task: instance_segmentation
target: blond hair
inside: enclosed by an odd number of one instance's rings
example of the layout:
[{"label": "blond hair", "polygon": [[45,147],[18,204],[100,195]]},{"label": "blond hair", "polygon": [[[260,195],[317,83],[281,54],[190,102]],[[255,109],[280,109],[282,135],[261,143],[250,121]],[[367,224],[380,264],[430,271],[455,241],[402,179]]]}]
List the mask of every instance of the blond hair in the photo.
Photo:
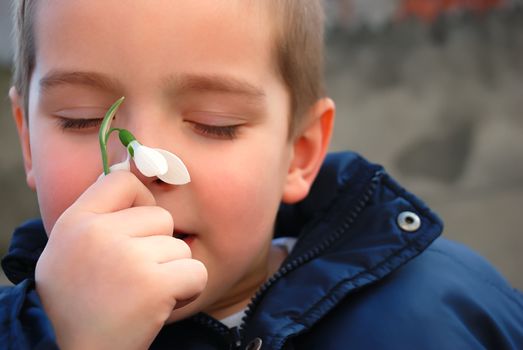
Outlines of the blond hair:
[{"label": "blond hair", "polygon": [[13,34],[14,44],[13,80],[13,83],[18,93],[23,99],[25,115],[27,119],[28,109],[28,101],[30,80],[35,66],[35,42],[34,37],[33,24],[35,1],[29,0],[13,0],[14,26]]},{"label": "blond hair", "polygon": [[[291,98],[291,110],[290,127],[291,133],[312,104],[324,94],[323,67],[323,36],[324,18],[321,0],[260,0],[269,5],[274,14],[275,24],[275,59],[278,73],[289,90]],[[36,52],[33,27],[35,14],[36,0],[15,0],[13,9],[14,15],[14,40],[15,46],[13,83],[23,100],[26,118],[28,113],[28,101],[30,80],[35,66]]]}]

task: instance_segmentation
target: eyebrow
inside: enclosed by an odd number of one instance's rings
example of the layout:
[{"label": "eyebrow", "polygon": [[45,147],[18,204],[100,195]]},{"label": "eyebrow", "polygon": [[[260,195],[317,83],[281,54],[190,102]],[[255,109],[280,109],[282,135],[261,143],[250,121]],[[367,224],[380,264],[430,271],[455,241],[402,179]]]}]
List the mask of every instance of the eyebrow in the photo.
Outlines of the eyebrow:
[{"label": "eyebrow", "polygon": [[166,79],[164,84],[169,92],[174,95],[180,95],[191,92],[213,92],[240,95],[244,96],[259,102],[263,102],[266,97],[264,90],[245,80],[242,80],[234,77],[223,75],[181,74],[183,75],[175,75]]},{"label": "eyebrow", "polygon": [[42,91],[48,90],[54,87],[66,85],[75,85],[91,87],[111,92],[115,92],[122,91],[123,89],[122,85],[116,80],[102,74],[94,72],[72,71],[51,71],[42,78],[40,79],[39,84]]},{"label": "eyebrow", "polygon": [[[171,76],[165,79],[164,86],[170,94],[179,95],[190,92],[215,92],[241,95],[249,98],[257,102],[263,102],[266,97],[265,91],[247,81],[224,75],[184,74]],[[123,91],[123,85],[116,80],[106,75],[95,72],[73,71],[51,71],[39,80],[39,84],[42,91],[48,90],[54,87],[68,85],[75,85],[86,86],[111,92],[119,92]]]}]

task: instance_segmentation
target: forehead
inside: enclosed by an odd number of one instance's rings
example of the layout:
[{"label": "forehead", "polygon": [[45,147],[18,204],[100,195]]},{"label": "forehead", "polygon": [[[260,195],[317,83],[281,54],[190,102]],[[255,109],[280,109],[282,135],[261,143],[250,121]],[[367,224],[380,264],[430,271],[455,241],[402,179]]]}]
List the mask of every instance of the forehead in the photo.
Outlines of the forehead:
[{"label": "forehead", "polygon": [[100,58],[107,66],[118,67],[120,63],[128,63],[138,66],[149,65],[152,71],[160,67],[170,67],[175,63],[180,66],[196,62],[200,65],[219,65],[221,60],[227,60],[230,64],[239,61],[247,55],[257,64],[274,64],[272,36],[273,31],[266,6],[257,1],[216,0],[182,1],[162,0],[149,1],[143,0],[128,0],[123,7],[120,0],[47,0],[44,6],[38,6],[35,15],[35,31],[37,62],[58,65],[85,64]]}]

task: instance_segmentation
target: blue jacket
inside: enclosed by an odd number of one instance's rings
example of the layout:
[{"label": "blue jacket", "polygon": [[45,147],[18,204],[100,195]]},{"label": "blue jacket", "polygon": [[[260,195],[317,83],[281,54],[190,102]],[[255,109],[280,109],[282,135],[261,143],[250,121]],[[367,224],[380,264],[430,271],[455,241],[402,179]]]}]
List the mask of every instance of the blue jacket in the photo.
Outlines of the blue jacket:
[{"label": "blue jacket", "polygon": [[[256,349],[258,345],[265,349],[523,349],[523,295],[514,289],[483,259],[463,246],[438,237],[442,230],[442,223],[421,201],[403,189],[379,167],[352,153],[329,155],[307,199],[293,206],[282,206],[277,218],[276,235],[299,235],[298,243],[278,272],[261,288],[248,307],[242,326],[238,329],[229,329],[204,313],[164,327],[152,345],[152,349]],[[6,274],[17,285],[3,289],[0,299],[0,349],[55,348],[53,331],[34,288],[34,270],[36,262],[46,242],[46,237],[41,221],[31,221],[15,231],[9,253],[1,262]]]}]

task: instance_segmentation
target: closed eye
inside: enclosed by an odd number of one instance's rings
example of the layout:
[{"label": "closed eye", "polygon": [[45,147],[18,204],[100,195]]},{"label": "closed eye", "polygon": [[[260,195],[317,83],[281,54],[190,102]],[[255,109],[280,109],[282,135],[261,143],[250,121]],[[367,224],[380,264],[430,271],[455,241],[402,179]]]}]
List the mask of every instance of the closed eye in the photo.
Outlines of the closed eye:
[{"label": "closed eye", "polygon": [[237,137],[238,129],[241,125],[232,125],[222,126],[210,125],[193,122],[191,123],[195,131],[201,135],[217,139],[229,140],[233,140]]},{"label": "closed eye", "polygon": [[100,125],[103,119],[101,118],[69,118],[59,117],[57,120],[60,128],[63,130],[73,129],[74,130],[78,130],[95,128],[97,129]]}]

